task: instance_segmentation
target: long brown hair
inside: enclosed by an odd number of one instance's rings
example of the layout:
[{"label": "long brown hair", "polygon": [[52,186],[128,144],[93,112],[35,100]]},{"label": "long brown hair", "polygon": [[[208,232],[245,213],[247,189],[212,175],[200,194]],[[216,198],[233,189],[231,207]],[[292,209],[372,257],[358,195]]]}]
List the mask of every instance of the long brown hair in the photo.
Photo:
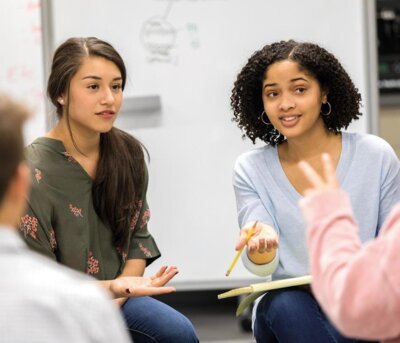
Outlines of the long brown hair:
[{"label": "long brown hair", "polygon": [[[130,223],[138,200],[142,197],[146,186],[146,169],[142,144],[134,137],[116,128],[112,128],[109,132],[100,134],[100,156],[96,171],[96,176],[92,188],[92,194],[95,211],[104,223],[110,226],[116,247],[123,248],[128,239]],[[69,100],[70,81],[80,68],[83,58],[89,56],[102,57],[112,62],[119,68],[122,79],[122,89],[124,89],[126,81],[126,69],[123,60],[116,50],[110,44],[94,37],[86,38],[70,38],[60,45],[55,52],[53,59],[51,71],[48,82],[47,91],[49,97],[55,106],[58,117],[66,115],[69,132],[74,145],[79,150],[74,141],[69,122],[69,106],[67,102],[65,115],[58,101],[59,97],[66,93]]]}]

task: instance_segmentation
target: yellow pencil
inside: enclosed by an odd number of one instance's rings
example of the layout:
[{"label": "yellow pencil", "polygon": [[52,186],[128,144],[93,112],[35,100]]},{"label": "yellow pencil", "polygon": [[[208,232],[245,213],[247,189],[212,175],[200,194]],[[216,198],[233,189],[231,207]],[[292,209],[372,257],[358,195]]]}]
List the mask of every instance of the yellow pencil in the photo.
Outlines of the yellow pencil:
[{"label": "yellow pencil", "polygon": [[230,266],[225,275],[228,277],[234,267],[238,259],[242,253],[244,248],[253,234],[255,229],[258,222],[257,220],[249,230],[246,236],[245,244],[243,246],[237,253],[232,262]]}]

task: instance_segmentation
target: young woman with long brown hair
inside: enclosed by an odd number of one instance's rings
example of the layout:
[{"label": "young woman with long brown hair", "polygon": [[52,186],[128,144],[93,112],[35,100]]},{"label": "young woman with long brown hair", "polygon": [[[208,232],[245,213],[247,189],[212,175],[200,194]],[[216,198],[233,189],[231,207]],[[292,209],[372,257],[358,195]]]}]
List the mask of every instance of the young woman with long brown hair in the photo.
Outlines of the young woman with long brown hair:
[{"label": "young woman with long brown hair", "polygon": [[45,137],[37,138],[26,150],[26,155],[32,171],[33,181],[27,212],[22,216],[20,226],[29,245],[38,251],[63,264],[93,276],[117,298],[134,342],[197,342],[195,331],[188,319],[170,307],[150,297],[137,297],[143,295],[154,295],[173,291],[173,287],[163,287],[177,272],[177,267],[162,267],[157,274],[147,278],[142,277],[147,266],[161,255],[147,227],[150,213],[146,200],[148,178],[142,144],[131,135],[113,126],[121,106],[126,78],[126,70],[123,60],[116,50],[107,42],[92,37],[88,38],[71,38],[61,44],[55,52],[47,89],[49,98],[56,108],[59,122]]}]

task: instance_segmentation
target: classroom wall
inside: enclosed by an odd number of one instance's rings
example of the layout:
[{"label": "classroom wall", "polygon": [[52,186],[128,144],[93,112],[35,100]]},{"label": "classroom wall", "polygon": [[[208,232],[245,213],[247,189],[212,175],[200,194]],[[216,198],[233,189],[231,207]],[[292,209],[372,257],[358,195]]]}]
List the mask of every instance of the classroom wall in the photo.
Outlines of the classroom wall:
[{"label": "classroom wall", "polygon": [[15,98],[26,102],[35,114],[25,127],[25,139],[27,144],[39,135],[43,135],[45,131],[44,86],[44,79],[42,47],[42,36],[40,10],[41,5],[39,0],[13,0],[0,2],[0,41],[2,45],[0,56],[0,91],[8,93]]}]

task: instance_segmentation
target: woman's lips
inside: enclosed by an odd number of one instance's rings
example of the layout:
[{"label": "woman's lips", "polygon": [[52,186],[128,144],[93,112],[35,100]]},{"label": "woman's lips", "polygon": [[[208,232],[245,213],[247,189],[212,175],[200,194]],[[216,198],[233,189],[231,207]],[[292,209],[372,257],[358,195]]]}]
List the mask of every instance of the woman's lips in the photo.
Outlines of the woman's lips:
[{"label": "woman's lips", "polygon": [[110,118],[114,117],[115,113],[116,112],[110,111],[104,111],[96,113],[96,115],[101,117],[104,118]]},{"label": "woman's lips", "polygon": [[291,127],[295,126],[298,122],[301,116],[299,115],[292,115],[290,116],[283,116],[279,118],[280,120],[280,121],[284,127]]}]

